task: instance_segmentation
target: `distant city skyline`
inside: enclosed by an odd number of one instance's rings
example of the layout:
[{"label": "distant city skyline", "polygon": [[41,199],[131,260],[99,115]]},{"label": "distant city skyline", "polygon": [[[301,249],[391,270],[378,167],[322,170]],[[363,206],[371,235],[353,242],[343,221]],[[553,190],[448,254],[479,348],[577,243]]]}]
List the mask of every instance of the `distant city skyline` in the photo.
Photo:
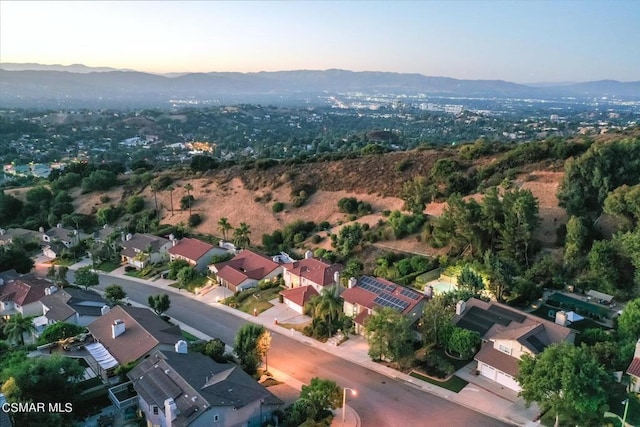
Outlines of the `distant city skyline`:
[{"label": "distant city skyline", "polygon": [[2,0],[0,4],[0,62],[10,62],[114,67],[154,73],[187,72],[243,72],[342,69],[357,71],[383,71],[469,79],[504,80],[522,83],[549,82],[573,82],[610,79],[625,81],[640,81],[640,1],[288,1],[226,2],[208,1],[30,2]]}]

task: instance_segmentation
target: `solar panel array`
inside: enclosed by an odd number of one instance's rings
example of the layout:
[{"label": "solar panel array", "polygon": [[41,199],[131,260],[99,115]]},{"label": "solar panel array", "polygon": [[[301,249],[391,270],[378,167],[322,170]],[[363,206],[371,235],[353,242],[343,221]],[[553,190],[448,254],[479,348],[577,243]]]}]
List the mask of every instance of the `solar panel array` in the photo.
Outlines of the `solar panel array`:
[{"label": "solar panel array", "polygon": [[532,335],[528,337],[527,336],[526,341],[539,353],[541,352],[548,346],[543,342],[535,335]]},{"label": "solar panel array", "polygon": [[373,278],[367,276],[363,276],[360,281],[359,285],[361,288],[379,295],[382,292],[392,292],[395,290],[395,286],[387,285],[377,281]]},{"label": "solar panel array", "polygon": [[417,292],[411,289],[407,288],[402,288],[400,292],[401,295],[414,300],[418,300],[421,299],[421,295]]},{"label": "solar panel array", "polygon": [[384,307],[388,307],[392,308],[401,312],[405,310],[409,305],[409,303],[405,301],[391,295],[386,294],[382,294],[375,298],[373,302],[379,305]]},{"label": "solar panel array", "polygon": [[503,326],[506,326],[510,324],[512,320],[504,317],[497,313],[474,306],[463,313],[462,318],[458,321],[457,326],[467,329],[473,330],[483,335],[495,324],[497,323]]}]

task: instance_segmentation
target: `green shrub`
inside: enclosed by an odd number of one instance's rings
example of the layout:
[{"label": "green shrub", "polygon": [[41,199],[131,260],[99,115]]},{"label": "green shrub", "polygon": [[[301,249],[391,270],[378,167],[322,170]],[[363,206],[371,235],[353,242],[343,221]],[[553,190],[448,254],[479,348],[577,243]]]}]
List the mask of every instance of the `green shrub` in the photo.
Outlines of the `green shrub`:
[{"label": "green shrub", "polygon": [[285,207],[285,204],[281,202],[275,202],[272,207],[272,210],[274,214],[283,211]]}]

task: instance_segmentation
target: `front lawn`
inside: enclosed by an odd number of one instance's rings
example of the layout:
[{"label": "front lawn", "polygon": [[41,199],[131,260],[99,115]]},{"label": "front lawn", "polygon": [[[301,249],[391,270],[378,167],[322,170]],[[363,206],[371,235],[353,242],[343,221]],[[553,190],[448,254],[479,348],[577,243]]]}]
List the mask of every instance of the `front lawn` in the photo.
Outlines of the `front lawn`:
[{"label": "front lawn", "polygon": [[188,343],[191,343],[196,342],[201,340],[197,337],[183,330],[182,331],[182,335]]},{"label": "front lawn", "polygon": [[120,267],[120,263],[118,262],[111,261],[107,261],[98,265],[97,268],[98,270],[106,272],[110,272]]},{"label": "front lawn", "polygon": [[182,286],[177,282],[171,284],[168,286],[180,289],[185,289],[192,293],[196,293],[196,291],[204,287],[209,279],[205,276],[199,276],[194,279],[188,283],[184,286]]},{"label": "front lawn", "polygon": [[277,297],[282,288],[278,286],[267,288],[268,289],[251,288],[224,300],[225,304],[249,314],[258,314],[274,306],[269,301]]},{"label": "front lawn", "polygon": [[458,376],[454,375],[445,381],[439,381],[430,377],[423,375],[415,371],[410,372],[410,376],[421,380],[437,386],[441,387],[456,393],[460,392],[468,383],[468,382]]}]

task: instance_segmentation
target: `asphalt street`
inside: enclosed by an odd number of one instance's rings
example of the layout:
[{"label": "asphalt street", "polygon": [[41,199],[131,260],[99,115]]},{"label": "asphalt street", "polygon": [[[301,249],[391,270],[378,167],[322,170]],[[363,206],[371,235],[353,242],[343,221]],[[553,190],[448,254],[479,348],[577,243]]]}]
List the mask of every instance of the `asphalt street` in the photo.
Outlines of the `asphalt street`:
[{"label": "asphalt street", "polygon": [[[308,384],[311,378],[316,377],[334,380],[341,386],[358,390],[358,397],[349,399],[349,403],[359,414],[363,426],[387,427],[412,426],[504,426],[509,425],[436,396],[424,392],[400,380],[392,379],[353,363],[337,357],[299,341],[277,333],[272,333],[272,345],[268,355],[270,366]],[[219,338],[229,345],[233,345],[236,332],[245,320],[211,306],[177,293],[170,293],[171,307],[166,314],[177,320],[193,327],[207,335]],[[149,295],[160,293],[157,288],[122,278],[101,274],[98,289],[103,289],[110,284],[117,284],[123,286],[130,300],[145,304]],[[73,272],[69,271],[69,279],[73,280]]]}]

